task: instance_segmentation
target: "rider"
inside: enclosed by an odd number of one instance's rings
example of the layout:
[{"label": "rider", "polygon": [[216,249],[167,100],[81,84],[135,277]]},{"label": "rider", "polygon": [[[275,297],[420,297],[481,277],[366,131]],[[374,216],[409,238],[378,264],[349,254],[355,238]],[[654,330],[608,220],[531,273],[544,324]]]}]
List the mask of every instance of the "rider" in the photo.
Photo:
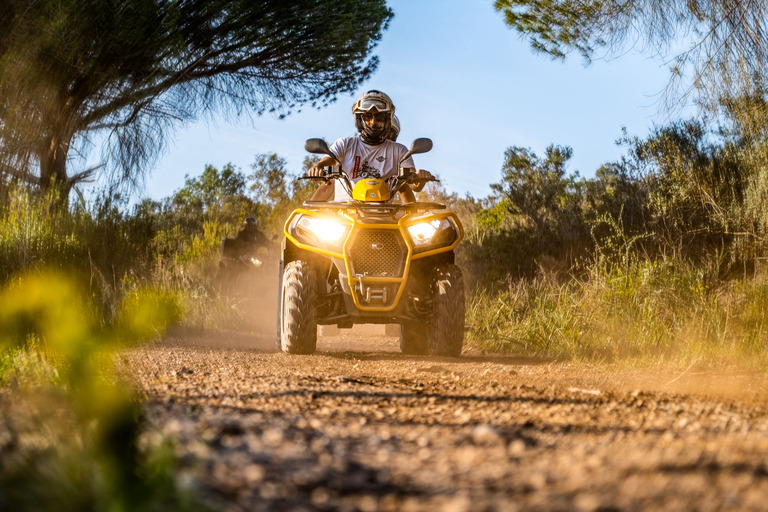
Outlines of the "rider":
[{"label": "rider", "polygon": [[[394,116],[395,108],[389,96],[379,90],[371,90],[361,95],[355,102],[352,109],[358,136],[339,139],[330,146],[330,151],[341,160],[341,164],[353,184],[362,179],[371,178],[386,179],[397,174],[401,158],[409,151],[406,147],[392,140],[392,135],[396,139],[399,129],[399,121],[396,126],[396,133],[392,128],[396,120]],[[333,182],[321,185],[312,196],[312,201],[328,201],[333,195],[336,201],[350,200],[349,195],[341,185]],[[308,170],[308,175],[314,177],[323,177],[323,167],[335,165],[340,163],[327,155]],[[433,176],[425,170],[415,171],[415,177],[421,179],[429,179]],[[407,190],[403,195],[403,201],[411,201],[415,200],[411,190]],[[411,157],[402,162],[402,167],[415,168],[413,161]],[[424,184],[410,186],[413,191],[420,191]]]},{"label": "rider", "polygon": [[238,249],[241,254],[254,253],[260,248],[263,247],[269,250],[272,248],[272,243],[258,228],[258,222],[256,218],[252,216],[248,216],[244,220],[242,229],[237,235],[235,239],[235,243]]}]

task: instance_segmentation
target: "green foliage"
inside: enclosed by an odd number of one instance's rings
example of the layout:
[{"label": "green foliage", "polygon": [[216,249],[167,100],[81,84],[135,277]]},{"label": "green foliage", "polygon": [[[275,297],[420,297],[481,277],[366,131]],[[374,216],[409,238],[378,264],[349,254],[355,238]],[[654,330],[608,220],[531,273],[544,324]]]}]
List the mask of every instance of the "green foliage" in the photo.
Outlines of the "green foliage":
[{"label": "green foliage", "polygon": [[647,189],[639,178],[623,164],[605,164],[596,171],[594,179],[584,180],[583,184],[581,206],[586,222],[591,225],[593,236],[595,235],[595,224],[607,216],[621,223],[625,231],[631,233],[641,232],[645,230],[648,215],[647,204]]},{"label": "green foliage", "polygon": [[238,224],[259,206],[247,194],[247,180],[245,175],[229,163],[220,170],[208,164],[200,176],[192,178],[185,176],[185,184],[170,197],[165,199],[162,205],[152,204],[145,204],[157,225],[157,235],[153,235],[157,254],[170,259],[178,257],[187,260],[218,249],[222,237],[234,235]]},{"label": "green foliage", "polygon": [[228,204],[240,198],[244,199],[246,182],[245,176],[230,163],[224,166],[221,171],[210,165],[206,165],[202,175],[196,178],[190,178],[186,174],[184,187],[176,192],[172,200],[176,208],[187,208],[205,211],[225,209]]},{"label": "green foliage", "polygon": [[[118,320],[125,303],[141,298],[146,303],[144,292],[149,286],[164,291],[167,296],[153,296],[154,305],[149,311],[166,311],[181,322],[198,326],[227,327],[243,325],[250,315],[244,306],[219,297],[217,273],[222,238],[236,236],[246,215],[256,215],[268,235],[281,235],[283,223],[292,209],[310,196],[314,187],[306,182],[293,180],[279,155],[258,155],[253,175],[247,176],[230,164],[220,169],[208,164],[199,176],[185,178],[185,184],[171,196],[159,201],[145,200],[130,208],[127,199],[113,189],[104,189],[89,201],[77,203],[67,210],[58,207],[58,197],[53,191],[41,194],[25,186],[6,187],[0,207],[0,283],[19,275],[36,272],[40,268],[56,267],[87,280],[90,305],[102,325],[114,325]],[[253,195],[253,190],[263,190],[263,197]],[[313,164],[309,157],[304,164],[305,169]]]},{"label": "green foliage", "polygon": [[750,94],[765,89],[768,65],[765,39],[755,35],[765,33],[768,8],[764,3],[741,0],[726,1],[652,0],[588,0],[584,1],[562,0],[495,0],[495,9],[503,14],[505,22],[529,40],[533,49],[556,59],[564,59],[569,52],[576,51],[588,62],[597,57],[621,56],[628,49],[637,49],[669,61],[667,57],[672,52],[670,80],[666,97],[670,108],[679,107],[678,100],[696,93],[699,105],[715,113],[722,97]]},{"label": "green foliage", "polygon": [[0,172],[23,177],[36,185],[58,187],[66,197],[71,187],[96,171],[92,168],[76,174],[70,166],[83,165],[96,133],[104,136],[103,158],[114,179],[124,184],[136,184],[165,146],[174,128],[218,112],[231,116],[272,112],[283,116],[305,104],[317,109],[332,102],[338,94],[353,92],[374,73],[379,60],[371,54],[393,14],[383,0],[308,0],[300,2],[235,0],[186,1],[164,0],[5,0],[0,21]]},{"label": "green foliage", "polygon": [[658,128],[645,140],[634,139],[626,141],[631,145],[628,163],[646,179],[649,190],[648,203],[655,216],[653,227],[664,231],[663,235],[672,243],[686,233],[699,231],[716,232],[732,232],[738,221],[735,209],[743,197],[745,183],[742,176],[742,167],[738,156],[727,143],[719,145],[706,140],[708,135],[702,123],[694,121],[675,123],[665,128]]},{"label": "green foliage", "polygon": [[608,2],[599,1],[579,2],[496,0],[494,5],[496,10],[503,12],[506,24],[531,38],[531,47],[536,51],[547,54],[554,58],[564,59],[567,51],[573,48],[583,55],[586,59],[590,59],[594,53],[594,45],[605,44],[601,39],[593,42],[590,37],[589,25],[595,22],[593,17],[602,13],[600,8]]},{"label": "green foliage", "polygon": [[653,129],[646,138],[624,136],[621,141],[627,148],[627,154],[619,162],[603,165],[591,179],[582,179],[575,173],[568,175],[566,166],[571,153],[569,148],[549,146],[543,159],[527,148],[512,147],[507,150],[501,182],[491,185],[495,193],[476,215],[462,251],[469,261],[470,274],[487,285],[503,283],[508,277],[533,276],[538,270],[558,273],[577,272],[596,256],[627,258],[611,248],[617,240],[633,240],[630,251],[651,259],[673,257],[702,263],[717,262],[721,276],[753,267],[764,253],[768,222],[763,205],[768,197],[767,146],[754,130],[743,131],[748,109],[755,116],[766,114],[765,102],[758,97],[725,103],[726,122],[713,128],[702,120],[681,121]]},{"label": "green foliage", "polygon": [[0,441],[0,507],[4,510],[203,510],[192,493],[177,486],[174,480],[175,461],[162,446],[139,446],[143,422],[141,408],[110,372],[113,350],[127,341],[136,341],[150,330],[161,330],[173,320],[173,315],[157,310],[158,299],[149,295],[125,302],[119,326],[103,328],[88,307],[88,296],[78,284],[56,272],[39,272],[0,289],[0,360],[0,382],[14,385],[16,391],[6,396],[0,412],[0,422],[10,437]]},{"label": "green foliage", "polygon": [[519,353],[534,355],[562,357],[580,355],[581,335],[579,323],[582,319],[578,310],[572,307],[575,292],[567,285],[558,286],[545,280],[522,281],[510,282],[510,288],[502,292],[479,290],[469,300],[467,311],[467,323],[471,326],[467,336],[469,343],[494,352]]},{"label": "green foliage", "polygon": [[27,266],[40,264],[68,268],[76,266],[82,261],[87,261],[87,249],[77,237],[75,224],[70,216],[51,206],[59,200],[54,190],[41,196],[37,196],[22,188],[7,190],[7,194],[0,203],[0,281],[5,280]]},{"label": "green foliage", "polygon": [[507,200],[506,204],[510,213],[522,215],[525,220],[532,223],[531,227],[537,234],[537,251],[539,255],[551,255],[557,252],[575,255],[583,250],[583,243],[588,237],[588,230],[580,211],[581,185],[577,173],[568,177],[566,173],[566,164],[573,154],[571,148],[551,145],[546,148],[545,159],[540,159],[529,149],[511,146],[505,153],[505,161],[502,167],[502,182],[490,185],[494,191]]},{"label": "green foliage", "polygon": [[252,184],[250,188],[253,194],[254,199],[260,203],[258,217],[265,232],[269,234],[282,235],[283,226],[291,211],[310,198],[316,187],[310,180],[303,181],[295,179],[314,165],[320,159],[314,156],[305,158],[302,168],[302,172],[297,175],[288,172],[286,168],[286,160],[273,153],[268,154],[257,154],[251,167],[254,171],[248,177]]},{"label": "green foliage", "polygon": [[[588,180],[568,171],[571,148],[551,144],[540,158],[530,149],[510,146],[493,195],[483,199],[460,197],[433,183],[419,193],[419,200],[443,202],[460,217],[466,233],[455,257],[468,279],[471,342],[486,349],[562,357],[607,359],[637,357],[646,360],[698,358],[746,358],[759,365],[763,360],[765,287],[760,279],[747,279],[760,266],[768,222],[764,211],[766,146],[755,130],[742,127],[768,111],[761,96],[723,102],[728,121],[714,128],[702,121],[680,122],[654,130],[645,138],[623,136],[628,154],[618,162],[605,164]],[[267,236],[281,235],[284,219],[316,188],[312,182],[295,180],[284,159],[273,153],[258,154],[248,174],[228,165],[220,169],[210,165],[169,197],[159,201],[145,200],[131,209],[124,198],[111,189],[66,211],[56,208],[55,192],[40,195],[23,188],[6,188],[0,207],[0,250],[6,280],[38,272],[43,264],[71,270],[88,281],[82,308],[102,328],[112,330],[114,339],[153,337],[165,317],[195,327],[227,329],[252,323],[255,315],[246,302],[220,297],[215,276],[222,236],[234,236],[246,215],[255,215]],[[29,344],[45,347],[48,341],[35,332],[30,339],[18,338],[16,351],[0,367],[28,366],[25,354]],[[57,370],[45,378],[62,383],[68,378]],[[306,158],[303,172],[317,159]]]},{"label": "green foliage", "polygon": [[494,292],[480,291],[469,298],[467,313],[469,343],[483,350],[595,361],[633,360],[635,364],[669,364],[683,367],[695,360],[705,365],[722,366],[733,364],[745,365],[765,370],[768,366],[766,316],[766,284],[764,278],[741,280],[731,283],[717,279],[716,273],[673,258],[654,262],[638,260],[627,267],[596,264],[590,267],[587,278],[561,284],[545,277],[511,282],[507,289]]},{"label": "green foliage", "polygon": [[[254,312],[240,302],[217,295],[215,277],[221,237],[236,233],[246,213],[261,206],[248,196],[249,180],[230,165],[220,171],[209,165],[199,177],[187,178],[184,187],[163,201],[144,201],[130,211],[125,200],[111,189],[68,210],[56,207],[57,198],[38,194],[25,187],[8,188],[0,207],[0,253],[4,259],[0,304],[0,385],[15,389],[0,408],[0,425],[15,436],[10,444],[0,438],[0,507],[4,510],[197,510],[203,509],[192,490],[181,487],[176,478],[177,461],[169,444],[143,438],[144,425],[140,406],[111,371],[115,349],[160,335],[172,323],[228,329],[246,326]],[[288,196],[280,198],[286,207],[308,191],[286,185]],[[65,279],[49,268],[63,269],[70,277]]]},{"label": "green foliage", "polygon": [[531,277],[540,271],[562,273],[572,270],[582,260],[590,258],[597,242],[605,235],[604,219],[616,219],[628,233],[645,230],[646,198],[642,183],[635,179],[620,165],[604,165],[593,179],[581,179],[577,173],[567,174],[567,163],[572,154],[571,148],[552,145],[546,149],[545,158],[540,158],[528,148],[511,147],[506,151],[501,182],[490,185],[496,195],[482,202],[467,230],[467,239],[460,252],[460,262],[468,268],[470,283],[476,281],[492,287],[511,278]]},{"label": "green foliage", "polygon": [[766,299],[765,274],[760,272],[766,249],[767,149],[763,121],[768,118],[765,94],[724,100],[721,122],[716,127],[702,120],[681,121],[653,129],[647,137],[622,137],[628,153],[619,162],[603,165],[590,180],[567,174],[568,149],[550,146],[542,159],[526,148],[512,147],[507,151],[501,181],[492,187],[496,195],[481,202],[482,208],[474,214],[458,256],[474,287],[467,304],[470,343],[487,350],[591,360],[630,360],[654,364],[668,362],[687,365],[696,360],[709,364],[741,364],[766,369]]}]

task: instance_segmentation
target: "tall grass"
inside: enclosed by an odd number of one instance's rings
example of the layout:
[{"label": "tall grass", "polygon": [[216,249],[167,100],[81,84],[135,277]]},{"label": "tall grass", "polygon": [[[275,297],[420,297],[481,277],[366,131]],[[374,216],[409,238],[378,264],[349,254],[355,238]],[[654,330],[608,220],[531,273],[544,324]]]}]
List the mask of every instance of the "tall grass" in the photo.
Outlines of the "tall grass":
[{"label": "tall grass", "polygon": [[5,200],[0,202],[0,283],[31,273],[40,268],[57,268],[86,282],[92,304],[102,324],[108,325],[115,321],[124,301],[146,287],[162,290],[174,296],[181,311],[178,322],[198,328],[228,329],[249,328],[252,312],[248,304],[221,296],[217,279],[217,268],[222,237],[236,235],[239,226],[230,219],[206,215],[196,223],[177,222],[178,212],[159,209],[152,211],[136,207],[131,214],[128,203],[107,189],[88,203],[79,204],[69,209],[61,207],[55,192],[43,196],[22,186],[6,190]]},{"label": "tall grass", "polygon": [[216,276],[221,237],[235,235],[238,226],[230,219],[207,215],[193,223],[176,222],[180,218],[174,210],[135,208],[131,214],[125,201],[108,191],[89,202],[64,209],[55,193],[43,195],[23,187],[0,189],[0,345],[0,510],[199,510],[203,508],[194,491],[176,480],[176,460],[172,446],[163,440],[146,435],[141,405],[111,368],[117,350],[141,340],[156,339],[172,323],[207,328],[248,328],[253,309],[246,303],[220,296]]},{"label": "tall grass", "polygon": [[88,249],[76,235],[74,218],[67,213],[55,208],[58,199],[55,190],[41,197],[31,193],[23,188],[11,188],[4,202],[0,202],[4,207],[0,208],[0,279],[4,281],[25,268],[39,264],[68,268],[75,266],[88,259]]},{"label": "tall grass", "polygon": [[469,344],[488,351],[599,361],[631,360],[639,364],[680,364],[694,360],[713,365],[745,364],[768,370],[768,277],[763,273],[734,281],[720,281],[714,271],[708,272],[700,266],[676,259],[650,261],[637,259],[627,265],[607,266],[599,260],[591,264],[585,276],[561,282],[551,275],[511,282],[507,289],[493,292],[478,289],[468,300]]}]

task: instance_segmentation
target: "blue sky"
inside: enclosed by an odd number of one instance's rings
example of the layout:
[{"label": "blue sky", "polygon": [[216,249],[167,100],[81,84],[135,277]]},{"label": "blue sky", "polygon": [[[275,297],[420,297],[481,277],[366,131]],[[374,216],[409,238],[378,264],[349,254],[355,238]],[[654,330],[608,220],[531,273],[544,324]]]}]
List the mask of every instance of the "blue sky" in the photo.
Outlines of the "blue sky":
[{"label": "blue sky", "polygon": [[527,42],[506,26],[490,0],[389,0],[395,16],[374,53],[381,59],[377,72],[354,96],[340,96],[334,105],[319,111],[308,108],[281,121],[268,115],[238,122],[199,123],[178,132],[166,153],[159,160],[142,195],[161,199],[183,185],[184,175],[198,176],[208,163],[220,168],[230,162],[247,173],[257,153],[275,152],[287,160],[289,170],[297,173],[306,154],[302,144],[309,137],[323,137],[329,142],[355,133],[350,109],[356,95],[371,88],[383,90],[393,98],[403,128],[398,141],[407,145],[416,137],[429,137],[435,142],[432,152],[414,157],[417,165],[439,175],[448,190],[484,198],[490,191],[489,184],[498,182],[505,149],[513,145],[529,147],[541,156],[549,143],[571,146],[575,152],[568,169],[590,177],[601,164],[618,159],[624,150],[614,144],[624,125],[631,135],[645,136],[654,122],[662,125],[665,121],[658,108],[658,97],[669,76],[665,63],[631,52],[609,62],[599,60],[586,67],[576,53],[562,63],[532,52]]}]

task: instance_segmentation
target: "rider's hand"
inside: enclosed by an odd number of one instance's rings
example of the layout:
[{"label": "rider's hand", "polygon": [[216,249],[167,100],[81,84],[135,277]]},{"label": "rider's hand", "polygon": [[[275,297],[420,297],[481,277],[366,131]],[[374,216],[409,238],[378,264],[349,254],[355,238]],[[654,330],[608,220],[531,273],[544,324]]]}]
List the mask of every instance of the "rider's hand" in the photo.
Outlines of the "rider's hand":
[{"label": "rider's hand", "polygon": [[315,181],[319,181],[324,177],[325,173],[323,167],[319,167],[316,165],[310,168],[307,172],[307,176],[311,177]]},{"label": "rider's hand", "polygon": [[429,172],[425,170],[421,169],[417,170],[414,174],[417,179],[429,180],[434,179],[434,176]]},{"label": "rider's hand", "polygon": [[419,192],[423,189],[426,184],[427,180],[433,180],[434,176],[429,172],[425,170],[421,169],[414,172],[414,177],[419,180],[425,180],[417,184],[411,185],[411,189],[415,192]]}]

